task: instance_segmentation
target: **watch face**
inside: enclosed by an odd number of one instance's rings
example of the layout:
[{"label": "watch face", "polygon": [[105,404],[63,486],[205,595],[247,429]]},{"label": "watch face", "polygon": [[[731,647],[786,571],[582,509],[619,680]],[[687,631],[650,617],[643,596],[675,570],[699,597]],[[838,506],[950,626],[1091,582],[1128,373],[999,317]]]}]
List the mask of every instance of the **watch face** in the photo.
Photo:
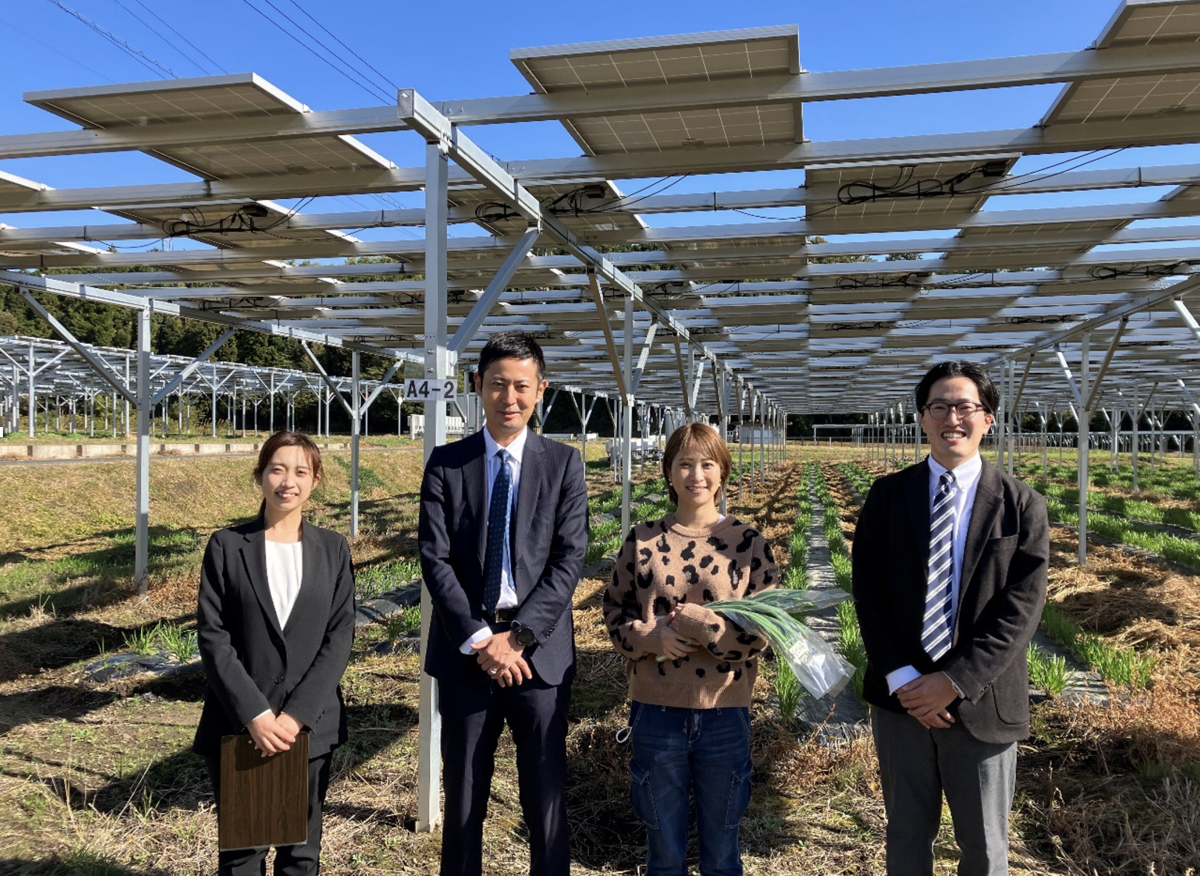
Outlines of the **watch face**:
[{"label": "watch face", "polygon": [[517,643],[525,647],[534,644],[536,637],[531,629],[514,624],[514,632]]}]

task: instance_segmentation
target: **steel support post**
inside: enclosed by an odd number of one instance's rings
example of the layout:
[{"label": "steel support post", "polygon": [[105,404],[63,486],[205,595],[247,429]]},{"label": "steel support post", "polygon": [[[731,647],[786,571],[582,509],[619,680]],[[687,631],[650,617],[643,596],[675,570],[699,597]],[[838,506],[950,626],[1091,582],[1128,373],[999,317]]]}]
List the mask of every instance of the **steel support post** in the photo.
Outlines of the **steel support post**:
[{"label": "steel support post", "polygon": [[1008,401],[1006,405],[1007,421],[1007,472],[1011,477],[1014,472],[1016,441],[1016,403],[1017,399],[1016,382],[1016,361],[1011,359],[1008,363],[1008,380],[1009,386]]},{"label": "steel support post", "polygon": [[1196,398],[1182,379],[1177,378],[1177,384],[1187,400],[1188,406],[1188,417],[1193,427],[1193,471],[1200,471],[1200,406],[1197,402]]},{"label": "steel support post", "polygon": [[359,526],[359,459],[361,428],[363,418],[362,399],[360,388],[360,353],[356,350],[351,350],[352,365],[350,414],[351,424],[351,461],[350,484],[351,501],[350,512],[350,535],[352,540],[357,538]]},{"label": "steel support post", "polygon": [[[1078,562],[1083,565],[1087,560],[1087,512],[1089,479],[1088,475],[1091,411],[1085,407],[1081,407],[1078,418],[1078,488],[1079,492],[1078,525],[1079,546],[1078,553]],[[1089,389],[1090,369],[1090,332],[1085,332],[1080,336],[1081,346],[1080,397],[1084,399],[1090,399]]]},{"label": "steel support post", "polygon": [[[425,322],[425,378],[441,381],[449,377],[449,361],[447,315],[447,191],[448,171],[446,143],[428,142],[426,147]],[[437,685],[429,675],[421,672],[419,695],[418,809],[416,817],[416,829],[423,832],[431,831],[441,822],[440,797],[440,748],[441,724],[437,701]],[[425,421],[424,456],[426,463],[434,449],[446,442],[446,409],[444,401],[426,401],[424,408]],[[426,654],[432,609],[428,588],[423,586],[421,601],[421,651]]]},{"label": "steel support post", "polygon": [[634,303],[632,297],[625,297],[623,333],[624,346],[622,367],[625,392],[622,407],[621,440],[622,450],[622,495],[621,532],[627,533],[630,529],[631,519],[632,438],[634,397],[632,393],[633,341],[633,311]]},{"label": "steel support post", "polygon": [[767,420],[766,417],[766,399],[759,394],[759,414],[760,418],[759,441],[759,460],[760,470],[759,479],[760,485],[765,491],[765,481],[767,472],[767,468],[765,454],[765,437]]},{"label": "steel support post", "polygon": [[151,408],[150,367],[151,314],[147,307],[136,311],[137,324],[136,445],[135,494],[136,498],[135,551],[134,575],[136,594],[144,599],[148,589],[149,496],[150,454],[149,420]]},{"label": "steel support post", "polygon": [[36,408],[35,369],[35,349],[31,341],[28,352],[28,414],[28,437],[33,438],[35,434]]},{"label": "steel support post", "polygon": [[742,416],[745,397],[742,388],[742,382],[740,378],[735,381],[738,409],[738,501],[742,501],[745,485],[745,471],[743,461],[744,422]]}]

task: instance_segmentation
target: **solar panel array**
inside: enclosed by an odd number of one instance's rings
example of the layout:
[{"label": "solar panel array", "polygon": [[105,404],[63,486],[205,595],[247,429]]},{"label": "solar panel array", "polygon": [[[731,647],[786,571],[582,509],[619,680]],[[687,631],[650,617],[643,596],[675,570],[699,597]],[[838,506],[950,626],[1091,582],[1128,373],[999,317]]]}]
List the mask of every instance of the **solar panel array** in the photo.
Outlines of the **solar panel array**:
[{"label": "solar panel array", "polygon": [[[793,413],[878,411],[908,397],[915,379],[933,362],[954,356],[994,366],[1033,358],[1022,399],[1062,407],[1072,398],[1056,350],[1077,370],[1082,354],[1080,328],[1088,328],[1092,366],[1112,352],[1099,403],[1118,404],[1117,389],[1157,386],[1158,400],[1186,408],[1189,385],[1200,395],[1200,343],[1186,312],[1200,252],[1200,165],[1156,165],[1154,147],[1200,142],[1200,1],[1125,0],[1091,47],[1070,47],[1058,56],[816,73],[800,67],[800,31],[792,26],[514,50],[510,56],[534,94],[433,103],[469,137],[477,125],[556,120],[579,145],[583,156],[499,162],[541,205],[583,243],[596,247],[643,292],[632,323],[635,356],[658,323],[637,394],[639,401],[681,408],[685,389],[670,322],[687,330],[694,352]],[[425,183],[424,168],[399,168],[354,135],[406,128],[393,107],[317,113],[253,74],[34,93],[25,99],[92,132],[91,144],[59,134],[0,138],[0,158],[134,148],[195,174],[195,183],[58,191],[0,172],[0,213],[98,208],[98,226],[0,227],[0,270],[67,269],[71,279],[241,318],[312,330],[381,352],[424,352],[425,243],[411,236],[357,237],[364,227],[422,229],[422,210],[403,208],[333,214],[303,206],[309,197],[417,192]],[[461,356],[467,365],[490,333],[521,327],[538,335],[556,382],[598,392],[614,391],[614,367],[584,266],[550,234],[542,234]],[[1062,83],[1038,125],[1025,129],[815,143],[805,139],[804,102],[1045,84]],[[447,319],[453,335],[527,226],[513,199],[456,170],[451,175],[448,220],[462,227],[449,241]],[[759,189],[722,190],[724,174],[784,170],[796,185],[780,187],[778,173]],[[111,252],[97,240],[152,241],[158,238],[195,240],[187,250]],[[624,294],[605,285],[603,312],[619,350],[624,341]],[[710,369],[700,382],[699,406],[715,413],[718,387]],[[673,189],[685,176],[712,181],[711,192]],[[1120,191],[1164,184],[1167,194],[1130,197]],[[1137,146],[1137,163],[1113,168],[1124,149]],[[1045,196],[1037,207],[1018,206],[1033,194]]]}]

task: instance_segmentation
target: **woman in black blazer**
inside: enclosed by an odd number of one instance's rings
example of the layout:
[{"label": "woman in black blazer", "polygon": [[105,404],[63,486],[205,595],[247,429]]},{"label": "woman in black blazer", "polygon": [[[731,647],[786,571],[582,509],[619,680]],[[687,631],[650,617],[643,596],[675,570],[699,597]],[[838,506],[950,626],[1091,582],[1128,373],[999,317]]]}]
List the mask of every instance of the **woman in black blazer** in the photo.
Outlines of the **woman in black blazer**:
[{"label": "woman in black blazer", "polygon": [[[259,517],[249,523],[219,531],[210,538],[203,563],[198,606],[199,648],[207,679],[207,691],[193,749],[206,758],[218,802],[220,737],[249,731],[245,741],[267,757],[289,749],[301,732],[309,732],[309,802],[307,843],[277,848],[275,874],[317,874],[321,834],[321,810],[329,780],[332,751],[346,739],[346,722],[339,684],[349,660],[354,630],[353,578],[349,548],[344,536],[302,521],[302,507],[322,475],[319,449],[308,436],[287,431],[274,434],[263,445],[253,474],[264,495]],[[218,870],[222,876],[246,876],[264,873],[266,850],[221,851]]]}]

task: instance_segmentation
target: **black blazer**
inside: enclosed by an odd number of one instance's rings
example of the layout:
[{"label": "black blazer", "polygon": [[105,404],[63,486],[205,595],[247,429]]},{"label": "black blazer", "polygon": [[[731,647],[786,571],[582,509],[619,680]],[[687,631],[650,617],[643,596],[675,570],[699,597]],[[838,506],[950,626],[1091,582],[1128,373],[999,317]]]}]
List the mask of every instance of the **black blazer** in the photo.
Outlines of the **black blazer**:
[{"label": "black blazer", "polygon": [[354,586],[349,547],[343,535],[306,523],[302,523],[303,561],[301,586],[286,628],[280,629],[267,582],[264,524],[261,517],[249,523],[216,532],[209,541],[203,563],[198,606],[199,650],[207,676],[207,691],[192,750],[209,758],[218,756],[221,736],[241,732],[249,721],[268,709],[287,712],[310,731],[309,755],[316,758],[346,741],[346,722],[339,684],[349,660],[354,631]]},{"label": "black blazer", "polygon": [[922,673],[945,671],[961,688],[966,698],[956,704],[959,722],[979,740],[1000,743],[1015,741],[1028,736],[1029,706],[1026,649],[1039,621],[1046,594],[1049,549],[1047,512],[1043,498],[1029,487],[984,461],[965,542],[960,589],[951,649],[935,664],[920,644],[925,601],[930,515],[930,469],[926,461],[875,481],[859,516],[853,547],[853,592],[868,658],[863,695],[871,704],[903,713],[899,700],[887,691],[886,674],[909,664]]},{"label": "black blazer", "polygon": [[[571,609],[587,546],[587,492],[583,464],[577,451],[561,443],[542,438],[531,431],[527,435],[516,502],[511,561],[518,602],[516,620],[533,631],[537,643],[526,650],[526,658],[542,681],[559,685],[575,660]],[[420,497],[419,548],[423,577],[431,597],[436,623],[431,623],[424,670],[439,680],[453,680],[475,662],[474,656],[460,654],[459,647],[482,627],[487,483],[484,436],[480,431],[461,440],[435,448],[425,468]]]}]

